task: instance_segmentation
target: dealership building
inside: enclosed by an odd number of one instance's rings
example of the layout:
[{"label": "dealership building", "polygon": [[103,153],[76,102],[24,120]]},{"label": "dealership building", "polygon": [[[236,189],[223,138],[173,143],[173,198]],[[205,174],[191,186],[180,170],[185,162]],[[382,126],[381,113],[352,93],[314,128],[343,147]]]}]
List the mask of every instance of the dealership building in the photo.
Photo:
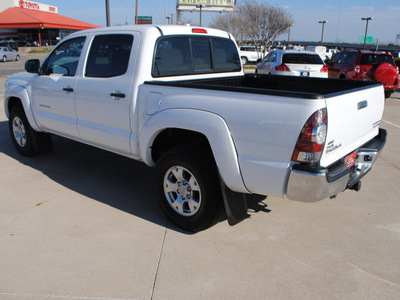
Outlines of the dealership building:
[{"label": "dealership building", "polygon": [[55,44],[69,34],[76,31],[100,27],[95,25],[60,15],[57,7],[35,2],[23,0],[0,0],[0,40],[15,41],[22,45],[28,42],[36,42],[40,45],[50,45]]}]

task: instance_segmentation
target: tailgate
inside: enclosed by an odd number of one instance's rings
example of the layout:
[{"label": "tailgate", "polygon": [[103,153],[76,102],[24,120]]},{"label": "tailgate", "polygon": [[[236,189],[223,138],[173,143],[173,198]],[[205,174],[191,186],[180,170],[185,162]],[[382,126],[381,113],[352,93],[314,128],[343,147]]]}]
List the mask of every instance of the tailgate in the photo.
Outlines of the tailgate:
[{"label": "tailgate", "polygon": [[327,111],[327,119],[328,127],[325,148],[320,162],[321,166],[327,167],[327,166],[349,154],[378,134],[380,122],[383,114],[385,101],[383,85],[375,85],[368,88],[360,90],[346,92],[339,95],[327,95],[326,101]]}]

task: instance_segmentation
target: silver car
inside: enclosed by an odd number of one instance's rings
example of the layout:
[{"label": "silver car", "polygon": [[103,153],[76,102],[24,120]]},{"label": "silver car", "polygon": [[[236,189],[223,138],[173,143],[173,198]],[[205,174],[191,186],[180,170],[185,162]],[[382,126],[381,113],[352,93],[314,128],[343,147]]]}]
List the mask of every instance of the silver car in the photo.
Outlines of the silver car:
[{"label": "silver car", "polygon": [[20,58],[19,53],[8,47],[0,47],[0,59],[2,62],[6,62],[8,60],[13,60],[18,61]]}]

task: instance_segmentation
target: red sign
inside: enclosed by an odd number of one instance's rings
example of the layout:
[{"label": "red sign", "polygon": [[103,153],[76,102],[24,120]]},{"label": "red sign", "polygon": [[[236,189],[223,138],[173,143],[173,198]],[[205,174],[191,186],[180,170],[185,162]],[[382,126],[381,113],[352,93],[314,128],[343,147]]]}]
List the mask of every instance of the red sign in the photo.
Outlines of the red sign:
[{"label": "red sign", "polygon": [[349,168],[350,168],[355,165],[357,158],[357,151],[356,151],[352,153],[345,158],[345,165]]}]

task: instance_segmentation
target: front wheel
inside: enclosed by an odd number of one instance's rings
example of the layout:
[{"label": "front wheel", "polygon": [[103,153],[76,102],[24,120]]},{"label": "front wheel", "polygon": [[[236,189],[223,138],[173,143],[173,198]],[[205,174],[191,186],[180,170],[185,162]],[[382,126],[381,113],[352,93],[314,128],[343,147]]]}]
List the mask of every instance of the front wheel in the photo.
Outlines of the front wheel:
[{"label": "front wheel", "polygon": [[2,62],[6,62],[7,61],[7,57],[4,55],[2,58]]},{"label": "front wheel", "polygon": [[248,61],[247,57],[241,57],[241,61],[242,65],[244,65],[248,63]]},{"label": "front wheel", "polygon": [[220,215],[222,206],[221,188],[216,166],[211,154],[208,154],[206,150],[200,150],[196,147],[185,146],[181,146],[173,149],[162,156],[157,165],[156,189],[157,199],[162,209],[168,218],[178,226],[187,230],[196,232],[207,228],[215,223]]},{"label": "front wheel", "polygon": [[51,138],[49,134],[44,133],[35,131],[30,125],[28,120],[22,107],[20,106],[15,106],[10,109],[9,124],[9,129],[12,140],[15,147],[17,151],[21,154],[25,156],[32,156],[41,153],[46,152],[51,150],[52,148]]}]

